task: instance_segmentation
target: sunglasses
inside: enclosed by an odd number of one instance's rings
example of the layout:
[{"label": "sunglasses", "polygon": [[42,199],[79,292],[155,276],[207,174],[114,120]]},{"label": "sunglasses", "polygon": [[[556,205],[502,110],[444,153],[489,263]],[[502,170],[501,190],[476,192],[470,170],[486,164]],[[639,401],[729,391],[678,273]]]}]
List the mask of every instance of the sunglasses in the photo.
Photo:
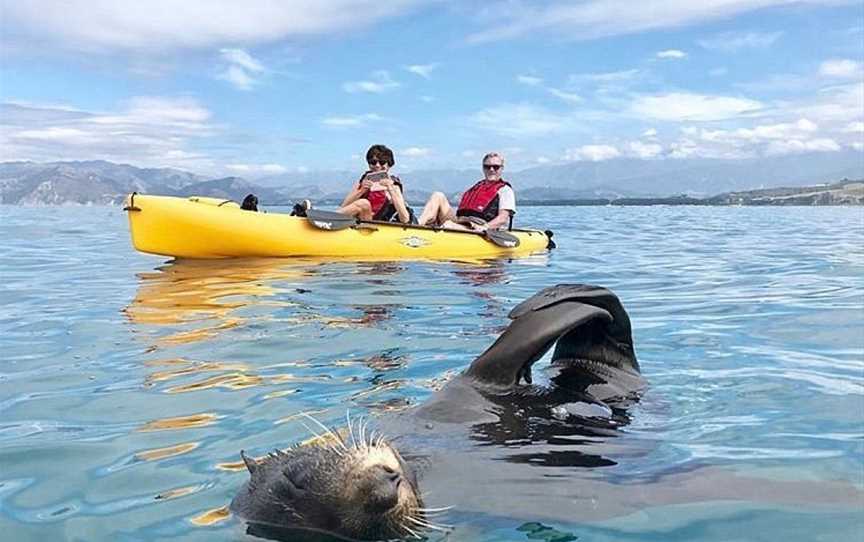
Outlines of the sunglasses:
[{"label": "sunglasses", "polygon": [[382,166],[386,166],[390,164],[386,161],[378,160],[373,160],[367,162],[369,166],[377,166],[375,165]]},{"label": "sunglasses", "polygon": [[490,164],[483,164],[484,169],[488,169],[496,171],[502,168],[503,166],[504,165]]}]

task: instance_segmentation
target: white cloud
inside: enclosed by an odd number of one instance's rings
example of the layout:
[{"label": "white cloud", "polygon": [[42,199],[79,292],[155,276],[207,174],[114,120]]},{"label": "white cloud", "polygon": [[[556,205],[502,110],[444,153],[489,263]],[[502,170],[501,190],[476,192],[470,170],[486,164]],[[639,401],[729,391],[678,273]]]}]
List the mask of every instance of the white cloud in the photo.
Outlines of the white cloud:
[{"label": "white cloud", "polygon": [[83,130],[75,128],[51,126],[42,129],[26,130],[21,130],[14,134],[14,138],[24,140],[58,143],[71,146],[84,146],[96,143],[100,140],[93,133]]},{"label": "white cloud", "polygon": [[708,72],[711,77],[719,77],[724,76],[728,74],[728,68],[724,67],[717,67],[719,68],[714,68],[710,70]]},{"label": "white cloud", "polygon": [[582,97],[576,93],[564,91],[554,88],[547,88],[548,92],[554,96],[566,102],[574,103],[579,103],[584,101]]},{"label": "white cloud", "polygon": [[532,137],[553,134],[564,130],[568,121],[561,114],[532,105],[526,104],[505,104],[484,109],[470,116],[469,122],[477,128],[502,135],[514,137]]},{"label": "white cloud", "polygon": [[221,59],[228,64],[218,76],[218,78],[228,81],[238,89],[246,91],[251,90],[258,82],[255,76],[265,71],[264,67],[260,62],[245,51],[241,49],[220,49]]},{"label": "white cloud", "polygon": [[766,154],[771,155],[795,154],[809,152],[835,152],[841,150],[840,144],[831,139],[823,138],[803,141],[801,140],[792,140],[772,141],[768,146],[766,150]]},{"label": "white cloud", "polygon": [[864,122],[859,121],[857,122],[852,122],[847,125],[843,131],[847,133],[859,133],[864,134]]},{"label": "white cloud", "polygon": [[432,151],[431,149],[423,147],[409,147],[401,150],[400,155],[413,158],[423,157],[427,157],[431,155]]},{"label": "white cloud", "polygon": [[431,63],[429,64],[417,65],[413,65],[405,66],[405,69],[410,72],[422,77],[426,79],[429,79],[432,71],[436,69],[440,65],[437,63]]},{"label": "white cloud", "polygon": [[628,81],[638,78],[643,74],[640,69],[631,69],[611,72],[576,74],[570,76],[570,80],[571,84],[577,84],[584,81],[589,81],[599,83],[604,83]]},{"label": "white cloud", "polygon": [[352,93],[362,92],[375,93],[383,93],[394,90],[401,85],[392,78],[387,70],[380,70],[372,73],[369,80],[363,81],[348,82],[344,83],[342,87],[345,92]]},{"label": "white cloud", "polygon": [[544,79],[535,76],[525,75],[517,75],[516,79],[518,83],[529,86],[540,88],[548,92],[554,96],[566,102],[573,103],[579,103],[583,101],[583,98],[579,95],[575,93],[544,85]]},{"label": "white cloud", "polygon": [[221,130],[211,122],[211,112],[190,98],[137,97],[127,101],[119,110],[93,112],[62,107],[0,103],[0,160],[17,159],[48,161],[71,159],[102,159],[151,166],[169,166],[202,169],[212,168],[214,161],[191,148],[197,143],[218,134]]},{"label": "white cloud", "polygon": [[663,151],[663,147],[656,143],[645,143],[637,141],[629,142],[628,146],[631,154],[639,158],[646,159],[654,158],[660,155]]},{"label": "white cloud", "polygon": [[622,154],[616,147],[609,145],[585,145],[580,147],[566,150],[563,159],[569,161],[590,161],[594,162],[607,160],[618,157]]},{"label": "white cloud", "polygon": [[229,66],[225,71],[218,75],[219,78],[227,81],[240,90],[251,90],[256,83],[256,80],[251,77],[248,73],[238,66]]},{"label": "white cloud", "polygon": [[[816,124],[807,119],[800,119],[795,123],[782,123],[767,125],[758,125],[752,128],[741,128],[733,130],[709,130],[703,129],[698,133],[703,141],[745,144],[775,140],[804,139],[810,137],[820,129]],[[695,130],[690,133],[695,134]]]},{"label": "white cloud", "polygon": [[516,81],[523,85],[533,86],[538,86],[542,84],[544,80],[538,77],[526,75],[517,75]]},{"label": "white cloud", "polygon": [[657,58],[666,59],[684,59],[688,54],[680,50],[670,49],[671,50],[666,50],[656,53]]},{"label": "white cloud", "polygon": [[68,0],[59,5],[55,0],[29,0],[25,2],[4,1],[0,21],[0,38],[8,45],[24,51],[30,45],[38,43],[41,49],[48,47],[76,50],[165,52],[180,49],[204,49],[228,45],[243,46],[311,35],[331,35],[335,32],[363,27],[384,19],[396,17],[425,4],[430,0],[392,0],[384,3],[371,0],[294,0],[289,4],[267,0],[185,0],[179,4],[174,0],[151,0],[144,4],[130,0]]},{"label": "white cloud", "polygon": [[433,96],[423,95],[419,97],[420,101],[422,101],[425,103],[431,103],[435,101],[435,99]]},{"label": "white cloud", "polygon": [[637,116],[666,121],[709,121],[733,118],[762,108],[762,104],[757,101],[741,98],[684,93],[671,93],[662,95],[644,96],[636,98],[631,105],[631,109]]},{"label": "white cloud", "polygon": [[727,32],[706,39],[698,40],[699,45],[706,49],[719,51],[729,53],[734,53],[746,49],[765,48],[769,47],[783,35],[783,32],[766,33],[754,32]]},{"label": "white cloud", "polygon": [[229,164],[224,167],[229,170],[237,173],[249,175],[266,174],[278,174],[287,172],[288,169],[278,164]]},{"label": "white cloud", "polygon": [[819,124],[828,123],[848,123],[850,119],[860,118],[864,107],[864,82],[833,86],[822,89],[816,96],[802,101],[801,104],[791,104],[787,107],[793,114],[812,119]]},{"label": "white cloud", "polygon": [[860,62],[849,59],[831,59],[823,62],[820,66],[819,71],[820,75],[835,78],[860,78],[864,77],[864,65]]},{"label": "white cloud", "polygon": [[468,37],[468,42],[477,43],[516,38],[528,35],[545,34],[555,34],[562,39],[575,41],[635,33],[651,30],[680,27],[729,18],[744,13],[771,7],[802,5],[847,4],[853,5],[861,0],[701,0],[697,2],[690,0],[652,0],[649,5],[637,8],[631,0],[585,0],[581,2],[555,2],[533,3],[517,2],[495,6],[496,18],[490,23],[487,12],[482,14],[482,29]]},{"label": "white cloud", "polygon": [[341,128],[350,127],[356,127],[366,125],[371,122],[375,122],[383,120],[383,117],[374,113],[366,113],[368,114],[339,116],[331,116],[323,118],[321,122],[324,126]]},{"label": "white cloud", "polygon": [[838,152],[849,142],[840,142],[823,134],[823,128],[805,117],[793,122],[757,125],[745,128],[713,130],[688,126],[681,129],[682,137],[669,145],[669,156],[674,158],[693,157],[730,159],[746,158],[762,156],[814,152]]},{"label": "white cloud", "polygon": [[264,68],[262,64],[243,49],[221,49],[220,53],[223,59],[248,71],[255,72],[260,72],[264,70]]},{"label": "white cloud", "polygon": [[864,142],[854,142],[850,144],[850,147],[854,148],[856,150],[860,151],[864,151]]},{"label": "white cloud", "polygon": [[645,138],[655,138],[658,134],[657,130],[653,128],[649,128],[644,131],[641,135]]}]

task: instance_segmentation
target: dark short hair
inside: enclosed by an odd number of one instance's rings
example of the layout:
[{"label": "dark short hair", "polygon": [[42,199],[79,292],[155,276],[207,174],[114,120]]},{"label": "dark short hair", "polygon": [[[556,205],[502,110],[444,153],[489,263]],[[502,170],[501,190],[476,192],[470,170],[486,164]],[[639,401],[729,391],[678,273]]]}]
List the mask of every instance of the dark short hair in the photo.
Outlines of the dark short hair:
[{"label": "dark short hair", "polygon": [[377,144],[371,146],[366,153],[366,159],[367,163],[373,160],[379,160],[386,161],[391,168],[395,163],[393,151],[384,145]]},{"label": "dark short hair", "polygon": [[248,194],[244,199],[241,205],[241,209],[245,210],[256,211],[258,210],[258,198],[253,194]]}]

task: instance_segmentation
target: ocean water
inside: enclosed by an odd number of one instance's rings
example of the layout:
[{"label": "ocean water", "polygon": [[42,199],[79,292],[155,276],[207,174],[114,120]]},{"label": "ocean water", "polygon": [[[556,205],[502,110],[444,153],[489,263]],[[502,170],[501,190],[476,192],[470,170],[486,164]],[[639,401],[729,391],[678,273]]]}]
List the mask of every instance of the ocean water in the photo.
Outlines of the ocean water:
[{"label": "ocean water", "polygon": [[[224,508],[248,476],[238,458],[241,448],[257,455],[310,437],[296,416],[307,411],[326,423],[338,424],[347,411],[373,419],[420,403],[494,341],[513,306],[543,287],[564,282],[594,283],[615,290],[632,318],[636,350],[649,388],[609,447],[597,443],[607,461],[598,467],[550,460],[533,466],[535,476],[512,482],[492,465],[468,482],[491,497],[458,502],[443,521],[455,526],[447,541],[864,540],[864,208],[583,207],[521,209],[520,222],[554,229],[559,248],[550,254],[510,261],[362,263],[300,260],[174,262],[132,250],[125,215],[119,208],[0,208],[0,540],[243,540],[244,525]],[[533,505],[554,485],[557,497],[547,513]]]}]

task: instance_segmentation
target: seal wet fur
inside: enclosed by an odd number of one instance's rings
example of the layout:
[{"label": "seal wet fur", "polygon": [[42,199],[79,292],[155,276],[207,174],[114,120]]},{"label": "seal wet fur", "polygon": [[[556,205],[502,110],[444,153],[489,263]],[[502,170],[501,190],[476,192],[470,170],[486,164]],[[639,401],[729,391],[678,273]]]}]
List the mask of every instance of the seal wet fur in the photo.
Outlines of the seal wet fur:
[{"label": "seal wet fur", "polygon": [[[448,441],[465,438],[464,429],[502,422],[499,405],[515,405],[549,410],[576,402],[606,406],[634,400],[644,385],[633,348],[629,317],[614,294],[605,288],[587,285],[560,285],[542,290],[513,309],[509,316],[513,321],[497,340],[464,371],[417,409],[378,421],[388,435],[402,439],[411,434],[428,444],[430,435]],[[259,463],[246,459],[252,478],[231,503],[232,512],[256,524],[325,531],[349,538],[368,540],[412,536],[436,526],[425,517],[432,510],[424,508],[411,462],[403,460],[396,448],[380,440],[383,457],[394,458],[389,465],[402,481],[399,491],[394,490],[391,473],[369,457],[372,446],[351,447],[335,436],[327,446],[308,445],[273,454]],[[533,386],[531,366],[555,344],[551,366],[556,373],[548,386]]]},{"label": "seal wet fur", "polygon": [[279,533],[278,528],[285,527],[308,529],[336,534],[354,540],[383,540],[415,535],[418,531],[437,526],[427,521],[415,474],[395,449],[383,437],[372,435],[366,438],[364,424],[357,425],[357,437],[349,419],[350,441],[329,429],[313,443],[298,445],[286,451],[275,451],[259,461],[240,453],[250,473],[250,480],[231,503],[231,510],[255,524],[259,533]]}]

